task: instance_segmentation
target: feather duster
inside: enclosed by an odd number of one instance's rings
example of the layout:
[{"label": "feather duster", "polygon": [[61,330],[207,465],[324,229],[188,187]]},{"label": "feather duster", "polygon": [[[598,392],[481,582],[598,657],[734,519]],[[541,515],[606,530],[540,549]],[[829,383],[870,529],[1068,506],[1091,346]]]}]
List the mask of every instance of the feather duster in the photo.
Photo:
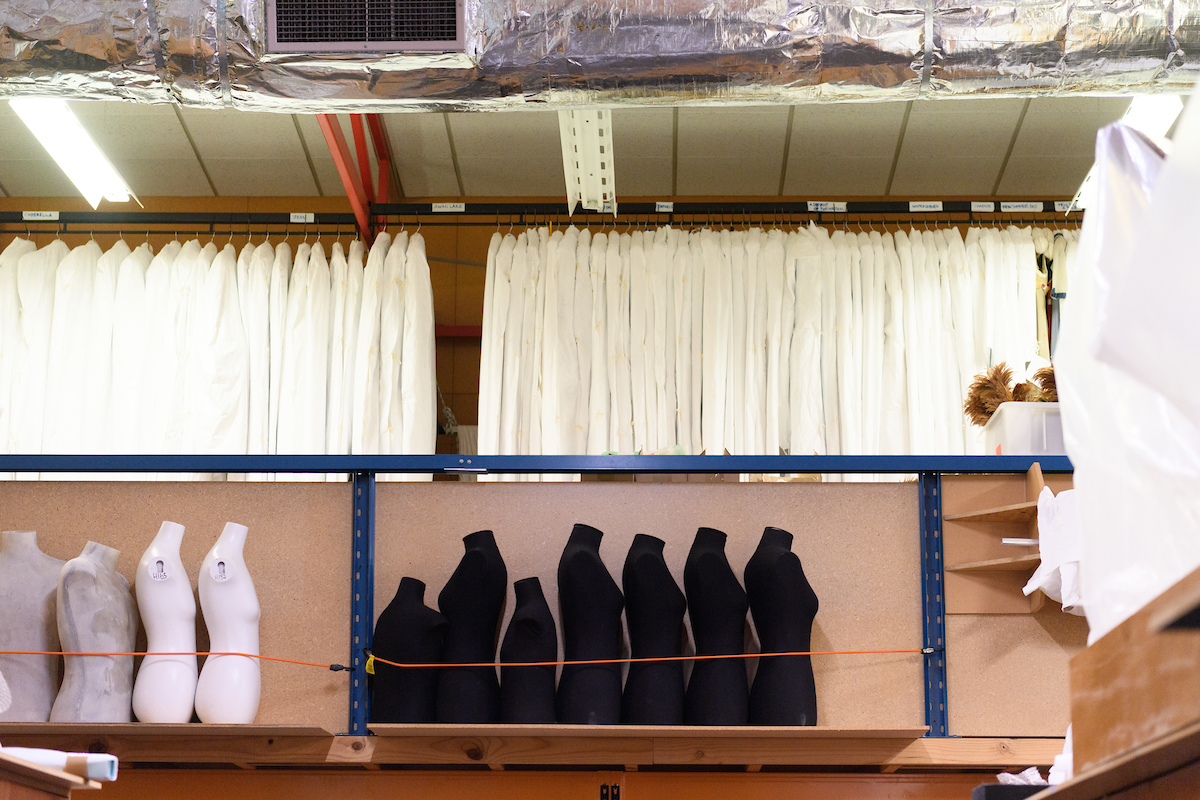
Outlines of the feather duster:
[{"label": "feather duster", "polygon": [[1033,380],[1040,386],[1040,395],[1039,399],[1044,402],[1057,402],[1058,400],[1055,375],[1053,366],[1040,368],[1034,375]]},{"label": "feather duster", "polygon": [[1002,362],[976,377],[969,388],[964,406],[964,412],[976,426],[984,426],[1001,403],[1013,400],[1013,394],[1010,385],[1012,378],[1012,371]]},{"label": "feather duster", "polygon": [[1018,402],[1037,402],[1041,400],[1040,393],[1038,386],[1030,382],[1022,382],[1014,387],[1012,391],[1012,400]]}]

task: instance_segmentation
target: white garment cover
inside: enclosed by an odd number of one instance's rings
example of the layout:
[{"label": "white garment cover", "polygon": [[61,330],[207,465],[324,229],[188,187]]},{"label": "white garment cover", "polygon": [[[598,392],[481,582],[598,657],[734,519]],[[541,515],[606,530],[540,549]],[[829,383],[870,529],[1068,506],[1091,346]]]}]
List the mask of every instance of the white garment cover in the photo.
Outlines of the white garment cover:
[{"label": "white garment cover", "polygon": [[[402,452],[408,454],[434,454],[436,447],[437,423],[437,389],[436,384],[433,294],[424,238],[420,233],[414,233],[409,242],[406,263],[404,324],[404,344],[401,362],[401,394],[405,424],[401,441]],[[403,476],[408,481],[432,481],[432,473],[410,474]]]},{"label": "white garment cover", "polygon": [[1051,599],[1061,604],[1064,612],[1084,616],[1079,569],[1083,545],[1083,535],[1078,511],[1076,489],[1064,490],[1056,496],[1048,487],[1044,487],[1038,498],[1037,519],[1039,538],[1040,564],[1024,588],[1024,594],[1029,595],[1039,590]]}]

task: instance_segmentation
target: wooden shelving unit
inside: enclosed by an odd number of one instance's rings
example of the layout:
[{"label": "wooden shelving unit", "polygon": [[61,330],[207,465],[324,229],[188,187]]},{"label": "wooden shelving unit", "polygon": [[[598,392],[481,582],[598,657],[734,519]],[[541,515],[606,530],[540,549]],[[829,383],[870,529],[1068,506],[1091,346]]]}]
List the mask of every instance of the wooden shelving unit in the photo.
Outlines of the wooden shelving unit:
[{"label": "wooden shelving unit", "polygon": [[0,796],[8,800],[38,800],[57,797],[69,798],[73,790],[93,790],[102,788],[100,783],[62,771],[34,764],[4,753],[0,753]]},{"label": "wooden shelving unit", "polygon": [[[945,558],[947,614],[1030,614],[1042,609],[1045,597],[1040,591],[1026,597],[1021,590],[1041,561],[1037,545],[1012,545],[1001,542],[1005,538],[1037,539],[1037,499],[1046,483],[1039,464],[1034,463],[1022,480],[1020,476],[945,476],[942,484],[957,482],[969,484],[972,490],[964,502],[946,507],[943,523]],[[1066,488],[1061,477],[1055,476],[1058,489]]]}]

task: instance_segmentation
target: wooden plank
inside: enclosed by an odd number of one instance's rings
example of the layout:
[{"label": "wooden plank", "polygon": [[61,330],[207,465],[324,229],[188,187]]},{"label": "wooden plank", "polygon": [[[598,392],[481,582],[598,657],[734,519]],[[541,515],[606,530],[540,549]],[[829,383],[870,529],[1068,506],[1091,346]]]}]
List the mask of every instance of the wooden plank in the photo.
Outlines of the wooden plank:
[{"label": "wooden plank", "polygon": [[62,797],[70,797],[71,791],[77,789],[100,789],[99,783],[70,773],[32,763],[5,753],[0,753],[0,787],[9,788],[13,785],[51,796]]},{"label": "wooden plank", "polygon": [[1200,720],[1200,682],[1195,679],[1200,659],[1200,630],[1154,632],[1154,622],[1163,611],[1192,596],[1200,582],[1200,569],[1192,572],[1071,660],[1071,713],[1074,726],[1074,757],[1080,772]]},{"label": "wooden plank", "polygon": [[1028,554],[1019,556],[986,560],[946,566],[946,571],[955,572],[989,571],[1018,572],[1032,572],[1040,563],[1040,554]]},{"label": "wooden plank", "polygon": [[1029,501],[1015,504],[944,516],[945,521],[980,522],[1015,522],[1028,523],[1036,518],[1037,508],[1037,501]]},{"label": "wooden plank", "polygon": [[1101,798],[1183,768],[1200,759],[1200,720],[1164,737],[1139,747],[1092,769],[1079,773],[1075,777],[1059,786],[1035,795],[1033,800],[1091,800]]},{"label": "wooden plank", "polygon": [[125,763],[286,764],[300,765],[325,763],[334,736],[322,728],[255,726],[157,725],[132,723],[124,725],[62,725],[35,723],[5,723],[0,729],[0,735],[5,745],[55,749],[76,752],[109,752]]},{"label": "wooden plank", "polygon": [[372,758],[375,763],[388,764],[435,765],[620,765],[630,763],[653,764],[653,740],[646,737],[629,736],[597,737],[569,736],[507,735],[484,733],[480,735],[460,735],[378,736]]}]

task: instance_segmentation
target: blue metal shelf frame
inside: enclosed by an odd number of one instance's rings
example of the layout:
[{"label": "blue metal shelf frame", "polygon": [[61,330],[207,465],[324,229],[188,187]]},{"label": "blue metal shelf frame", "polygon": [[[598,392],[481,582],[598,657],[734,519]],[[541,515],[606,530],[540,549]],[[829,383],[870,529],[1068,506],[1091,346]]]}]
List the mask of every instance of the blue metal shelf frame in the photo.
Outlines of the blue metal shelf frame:
[{"label": "blue metal shelf frame", "polygon": [[455,455],[379,456],[277,455],[273,456],[135,455],[0,455],[0,472],[127,472],[348,473],[352,474],[353,511],[351,614],[351,683],[349,735],[365,735],[370,714],[364,651],[370,648],[373,621],[376,474],[385,473],[481,474],[550,473],[626,474],[631,473],[867,473],[914,474],[918,476],[926,717],[930,736],[948,737],[947,692],[941,523],[941,474],[1025,473],[1035,461],[1045,473],[1072,473],[1072,465],[1066,456],[459,456]]}]

